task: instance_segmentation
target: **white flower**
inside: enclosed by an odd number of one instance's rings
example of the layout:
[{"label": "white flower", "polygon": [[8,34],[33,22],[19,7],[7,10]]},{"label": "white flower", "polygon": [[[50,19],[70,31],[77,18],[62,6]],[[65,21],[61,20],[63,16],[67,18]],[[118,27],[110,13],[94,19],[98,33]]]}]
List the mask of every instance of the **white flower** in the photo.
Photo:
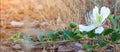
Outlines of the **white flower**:
[{"label": "white flower", "polygon": [[86,26],[82,25],[79,25],[79,28],[81,32],[85,31],[88,32],[96,28],[96,26],[94,25],[90,25]]},{"label": "white flower", "polygon": [[[96,5],[94,9],[93,7],[93,13],[90,17],[90,19],[86,19],[89,20],[91,19],[91,22],[94,22],[90,24],[91,25],[85,26],[80,24],[79,27],[79,29],[82,33],[84,31],[88,32],[94,29],[95,29],[95,32],[96,33],[100,34],[104,31],[104,27],[103,29],[102,25],[105,20],[109,15],[110,13],[110,9],[104,6],[101,8],[100,12],[99,14],[99,9]],[[98,28],[96,29],[94,28]],[[92,16],[93,17],[91,17],[91,16]]]},{"label": "white flower", "polygon": [[99,9],[96,5],[94,9],[93,7],[93,17],[91,17],[91,18],[93,22],[96,26],[101,26],[105,20],[109,15],[110,13],[110,9],[104,6],[102,7],[100,12],[99,14]]},{"label": "white flower", "polygon": [[13,21],[9,23],[13,26],[19,26],[20,27],[24,25],[24,23],[22,22]]},{"label": "white flower", "polygon": [[95,31],[95,33],[100,34],[104,31],[104,28],[102,27],[98,27]]}]

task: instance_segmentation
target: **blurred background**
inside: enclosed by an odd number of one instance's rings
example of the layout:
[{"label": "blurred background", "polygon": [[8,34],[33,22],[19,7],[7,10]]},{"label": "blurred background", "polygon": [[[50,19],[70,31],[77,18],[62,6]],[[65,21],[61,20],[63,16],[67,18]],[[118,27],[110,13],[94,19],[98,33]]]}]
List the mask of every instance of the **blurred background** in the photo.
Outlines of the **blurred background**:
[{"label": "blurred background", "polygon": [[[47,31],[51,30],[55,31],[61,29],[69,29],[69,27],[68,27],[70,22],[75,22],[79,24],[82,23],[84,24],[85,22],[85,16],[88,12],[92,11],[92,8],[93,10],[94,6],[96,6],[100,7],[105,6],[109,7],[111,10],[111,14],[120,15],[120,0],[0,0],[0,39],[3,39],[15,34],[18,32],[20,32],[24,34],[29,34],[34,35],[40,33],[45,33]],[[21,27],[13,26],[9,23],[12,21],[22,22],[26,23],[22,26]]]}]

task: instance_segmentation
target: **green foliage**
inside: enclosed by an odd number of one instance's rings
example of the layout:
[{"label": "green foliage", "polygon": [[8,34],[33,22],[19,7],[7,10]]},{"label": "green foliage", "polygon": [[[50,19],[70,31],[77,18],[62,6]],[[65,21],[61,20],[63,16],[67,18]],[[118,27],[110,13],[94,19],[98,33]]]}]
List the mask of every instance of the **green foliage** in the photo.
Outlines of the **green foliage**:
[{"label": "green foliage", "polygon": [[79,34],[80,34],[79,28],[78,30],[77,28],[74,32],[74,33]]},{"label": "green foliage", "polygon": [[14,41],[16,39],[15,36],[11,36],[10,39],[10,40]]},{"label": "green foliage", "polygon": [[14,36],[11,36],[10,39],[11,40],[15,42],[16,43],[20,43],[21,42],[20,37],[20,33],[18,33]]},{"label": "green foliage", "polygon": [[56,32],[50,31],[46,33],[47,38],[48,38],[53,41],[56,41],[58,37],[57,36]]},{"label": "green foliage", "polygon": [[120,25],[118,25],[118,30],[120,33]]},{"label": "green foliage", "polygon": [[83,46],[84,50],[85,48],[87,52],[92,52],[92,46],[87,44],[83,44],[82,48]]},{"label": "green foliage", "polygon": [[115,23],[118,22],[114,19],[110,20],[112,21],[112,24],[115,29],[117,24]]},{"label": "green foliage", "polygon": [[116,20],[120,20],[120,16],[116,16],[115,19]]},{"label": "green foliage", "polygon": [[60,30],[59,29],[58,34],[63,34],[64,32],[64,30]]},{"label": "green foliage", "polygon": [[113,27],[113,32],[110,33],[112,33],[111,37],[111,41],[114,42],[118,41],[119,39],[120,41],[120,24],[117,24],[117,21],[120,20],[120,16],[114,16],[116,17],[111,19],[111,20]]},{"label": "green foliage", "polygon": [[88,37],[91,38],[95,37],[97,35],[93,32],[95,31],[91,31],[87,33]]},{"label": "green foliage", "polygon": [[[83,48],[87,50],[87,52],[91,52],[92,50],[97,48],[98,47],[103,47],[109,44],[113,43],[117,43],[120,39],[120,25],[117,25],[117,20],[119,20],[120,18],[120,16],[117,16],[114,18],[113,19],[114,15],[110,15],[112,16],[109,16],[110,21],[111,20],[113,27],[114,28],[108,28],[103,31],[104,32],[100,34],[96,34],[95,31],[94,33],[95,29],[89,32],[84,32],[86,31],[82,32],[79,32],[81,31],[77,28],[77,24],[74,22],[70,23],[70,27],[74,29],[69,30],[65,29],[63,30],[59,30],[55,32],[53,31],[49,31],[45,33],[45,35],[38,34],[37,37],[37,39],[40,41],[38,42],[37,43],[37,44],[46,43],[50,43],[63,42],[67,42],[78,41],[82,40],[80,41],[85,40],[92,41],[96,42],[95,45],[93,45],[83,44]],[[18,33],[14,36],[10,36],[12,37],[10,39],[14,41],[17,40],[21,39],[20,38],[20,33]],[[26,40],[32,41],[32,37],[28,36],[30,35],[25,35],[24,34],[23,39]],[[109,39],[106,39],[107,36],[109,36]]]},{"label": "green foliage", "polygon": [[104,47],[106,44],[107,43],[103,41],[102,35],[98,34],[97,33],[98,45],[99,43],[100,47]]},{"label": "green foliage", "polygon": [[110,14],[108,18],[111,20],[112,18],[113,20],[114,14],[111,14],[111,16]]},{"label": "green foliage", "polygon": [[73,35],[73,33],[68,30],[64,30],[64,33],[62,34],[62,38],[67,39],[73,39],[71,38]]},{"label": "green foliage", "polygon": [[23,38],[25,40],[32,41],[32,40],[30,36],[31,35],[24,35]]},{"label": "green foliage", "polygon": [[18,33],[14,36],[12,36],[11,35],[10,40],[14,41],[20,38],[20,33]]},{"label": "green foliage", "polygon": [[20,38],[20,33],[17,33],[15,37],[18,39]]},{"label": "green foliage", "polygon": [[53,35],[52,38],[53,41],[55,41],[59,38],[58,37],[57,35]]},{"label": "green foliage", "polygon": [[116,17],[111,19],[112,24],[114,29],[118,29],[116,28],[120,26],[117,26],[117,21],[120,20],[120,16],[116,16]]},{"label": "green foliage", "polygon": [[103,33],[104,36],[108,35],[113,32],[113,29],[108,29],[110,28],[106,29]]},{"label": "green foliage", "polygon": [[51,31],[50,31],[46,33],[47,38],[51,39],[54,34],[55,36],[55,32]]},{"label": "green foliage", "polygon": [[40,34],[38,34],[37,37],[39,41],[44,41],[44,37]]},{"label": "green foliage", "polygon": [[71,28],[74,28],[78,25],[74,22],[71,22],[70,25]]},{"label": "green foliage", "polygon": [[120,40],[120,33],[116,32],[112,33],[111,39],[113,43],[114,42]]}]

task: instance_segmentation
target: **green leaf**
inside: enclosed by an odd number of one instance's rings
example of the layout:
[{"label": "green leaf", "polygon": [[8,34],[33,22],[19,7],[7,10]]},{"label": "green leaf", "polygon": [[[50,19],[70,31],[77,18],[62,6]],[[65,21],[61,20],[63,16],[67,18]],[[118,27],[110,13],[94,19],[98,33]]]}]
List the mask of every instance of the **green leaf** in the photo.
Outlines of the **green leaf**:
[{"label": "green leaf", "polygon": [[11,35],[10,40],[14,41],[20,39],[20,33],[18,33],[14,36],[12,36]]},{"label": "green leaf", "polygon": [[52,39],[50,40],[56,41],[57,39],[58,38],[56,33],[52,31],[50,31],[46,33],[47,38]]},{"label": "green leaf", "polygon": [[118,32],[114,32],[113,34],[112,32],[111,41],[114,42],[118,40],[120,40],[120,34]]},{"label": "green leaf", "polygon": [[44,41],[44,39],[42,35],[40,34],[38,34],[37,37],[39,41]]},{"label": "green leaf", "polygon": [[99,44],[101,48],[102,47],[106,46],[107,43],[103,41],[102,36],[99,34],[97,34],[98,44]]},{"label": "green leaf", "polygon": [[31,41],[31,37],[28,35],[24,35],[23,38],[25,40]]},{"label": "green leaf", "polygon": [[20,38],[20,33],[17,33],[15,37],[18,39]]},{"label": "green leaf", "polygon": [[117,25],[117,20],[119,20],[120,18],[120,16],[116,16],[115,19],[111,19],[112,24],[115,29],[116,29]]},{"label": "green leaf", "polygon": [[94,45],[93,44],[92,48],[95,49],[100,45],[98,43]]},{"label": "green leaf", "polygon": [[11,36],[10,39],[10,40],[14,41],[16,39],[15,36]]},{"label": "green leaf", "polygon": [[89,52],[93,51],[92,50],[92,46],[87,44],[83,44],[83,46],[81,46]]},{"label": "green leaf", "polygon": [[104,37],[106,35],[108,35],[113,32],[113,29],[106,29],[103,33]]},{"label": "green leaf", "polygon": [[84,32],[80,32],[83,36],[86,35],[88,35],[88,32],[82,31]]},{"label": "green leaf", "polygon": [[14,41],[16,44],[20,44],[22,42],[21,39],[18,39]]},{"label": "green leaf", "polygon": [[112,18],[113,20],[114,14],[110,15],[109,16],[108,18],[111,20]]},{"label": "green leaf", "polygon": [[114,19],[112,19],[112,24],[115,29],[116,27],[117,24],[115,23],[118,22]]},{"label": "green leaf", "polygon": [[56,36],[58,35],[53,35],[52,38],[53,41],[56,41],[58,37]]},{"label": "green leaf", "polygon": [[115,20],[119,20],[120,18],[120,16],[116,16],[115,19]]},{"label": "green leaf", "polygon": [[77,34],[68,30],[65,30],[64,32],[68,37],[69,38],[71,39],[75,37]]},{"label": "green leaf", "polygon": [[59,29],[58,34],[63,34],[64,32],[64,30],[60,30]]},{"label": "green leaf", "polygon": [[69,38],[68,37],[67,34],[62,34],[62,38],[65,39]]},{"label": "green leaf", "polygon": [[52,36],[56,34],[54,33],[56,32],[50,31],[46,33],[47,38],[52,39]]},{"label": "green leaf", "polygon": [[79,28],[78,30],[77,28],[74,32],[74,33],[79,34],[80,34]]},{"label": "green leaf", "polygon": [[80,40],[80,38],[83,38],[77,35],[73,37],[71,37],[75,40]]},{"label": "green leaf", "polygon": [[72,32],[68,30],[64,30],[64,34],[62,34],[62,38],[67,39],[68,39],[68,38],[72,40],[72,38],[77,34],[75,34]]},{"label": "green leaf", "polygon": [[78,25],[74,22],[71,22],[70,25],[71,28],[74,28]]},{"label": "green leaf", "polygon": [[106,43],[102,41],[101,42],[100,40],[99,45],[102,47],[106,46]]},{"label": "green leaf", "polygon": [[87,33],[88,37],[91,38],[95,37],[97,35],[93,32],[95,31],[91,31]]},{"label": "green leaf", "polygon": [[118,25],[118,30],[120,33],[120,25]]},{"label": "green leaf", "polygon": [[93,47],[92,46],[87,44],[83,44],[83,48],[89,49]]}]

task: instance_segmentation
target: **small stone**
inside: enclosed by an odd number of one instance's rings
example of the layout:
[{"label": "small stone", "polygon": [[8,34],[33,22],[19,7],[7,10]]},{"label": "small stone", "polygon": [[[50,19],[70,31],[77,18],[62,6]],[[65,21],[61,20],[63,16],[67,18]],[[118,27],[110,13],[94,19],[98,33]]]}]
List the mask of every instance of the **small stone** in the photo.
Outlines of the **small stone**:
[{"label": "small stone", "polygon": [[43,26],[49,23],[45,22],[41,22],[40,25]]},{"label": "small stone", "polygon": [[37,10],[42,10],[43,9],[43,5],[38,5],[34,7],[36,11]]},{"label": "small stone", "polygon": [[69,47],[63,46],[59,46],[58,48],[58,52],[67,52],[71,51],[74,52],[72,48],[68,46]]},{"label": "small stone", "polygon": [[79,43],[75,43],[75,46],[80,47],[81,47],[83,46]]},{"label": "small stone", "polygon": [[12,46],[13,49],[20,50],[21,48],[20,44],[15,44],[17,45]]},{"label": "small stone", "polygon": [[24,25],[24,22],[21,22],[13,21],[9,23],[13,26],[17,26],[20,27]]},{"label": "small stone", "polygon": [[39,47],[32,45],[34,46],[31,46],[32,49],[35,49]]},{"label": "small stone", "polygon": [[77,52],[86,52],[84,50],[80,50]]}]

